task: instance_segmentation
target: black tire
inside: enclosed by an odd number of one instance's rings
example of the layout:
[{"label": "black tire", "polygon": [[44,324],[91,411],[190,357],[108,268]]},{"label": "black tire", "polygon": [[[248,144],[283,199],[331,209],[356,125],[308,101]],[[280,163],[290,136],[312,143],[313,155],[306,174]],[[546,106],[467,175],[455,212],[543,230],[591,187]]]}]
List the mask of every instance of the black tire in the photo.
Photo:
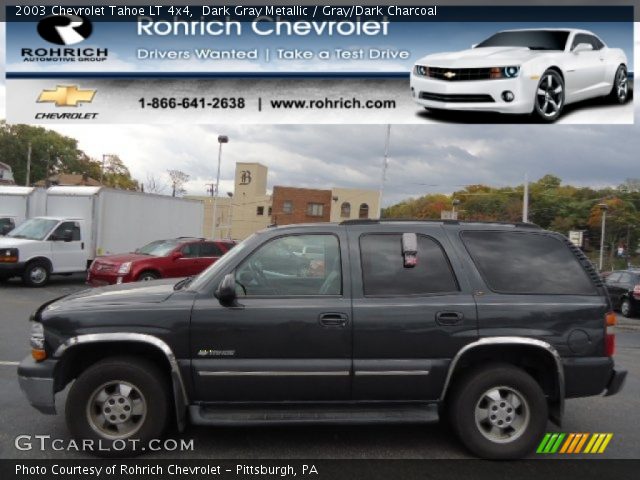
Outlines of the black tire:
[{"label": "black tire", "polygon": [[[461,442],[476,456],[489,459],[511,459],[522,458],[532,452],[541,439],[546,427],[548,416],[548,408],[545,396],[538,383],[523,370],[512,365],[499,363],[472,370],[457,382],[449,397],[450,401],[450,422]],[[499,408],[497,420],[491,420],[500,422],[500,412],[516,424],[516,415],[520,419],[528,418],[518,430],[510,426],[501,427],[506,432],[513,428],[514,439],[505,438],[492,440],[487,432],[492,423],[480,425],[476,420],[476,409],[481,407],[488,398],[484,394],[495,390],[518,393],[524,401],[517,407],[515,402],[505,402],[501,399],[494,405],[490,402],[486,407],[486,411],[492,413],[493,407]],[[506,413],[510,407],[515,414]]]},{"label": "black tire", "polygon": [[155,272],[149,271],[145,271],[138,275],[136,281],[140,282],[147,281],[151,281],[156,280],[160,278],[160,275]]},{"label": "black tire", "polygon": [[634,313],[635,313],[631,302],[629,298],[624,298],[621,303],[620,308],[620,312],[624,317],[629,318],[633,317]]},{"label": "black tire", "polygon": [[22,274],[22,280],[25,285],[36,288],[44,287],[49,281],[51,273],[50,270],[50,265],[46,262],[42,260],[34,260],[26,265],[25,269]]},{"label": "black tire", "polygon": [[623,104],[627,101],[629,96],[628,83],[628,74],[627,69],[625,65],[620,65],[616,71],[613,81],[612,89],[608,96],[609,101],[616,104]]},{"label": "black tire", "polygon": [[[89,453],[107,457],[118,456],[130,456],[140,454],[152,439],[160,439],[169,423],[170,411],[169,389],[166,377],[155,364],[137,357],[112,357],[100,361],[90,367],[81,374],[72,385],[66,401],[65,412],[67,427],[75,439],[92,439],[94,445],[102,445],[103,451],[95,449]],[[100,422],[92,417],[107,416],[106,411],[112,399],[117,398],[115,405],[119,402],[122,390],[116,387],[103,403],[101,408],[94,400],[98,392],[111,390],[111,385],[124,383],[133,387],[127,398],[133,402],[125,403],[118,413],[128,413],[123,410],[130,406],[131,414],[127,421],[131,420],[131,428],[129,432],[118,433],[117,426],[104,421],[105,428],[97,426]],[[142,398],[144,415],[135,414],[135,400],[139,403]]]},{"label": "black tire", "polygon": [[537,120],[547,123],[554,122],[561,115],[565,105],[565,88],[563,78],[556,70],[549,69],[544,72],[539,81],[534,94],[534,108],[533,112]]}]

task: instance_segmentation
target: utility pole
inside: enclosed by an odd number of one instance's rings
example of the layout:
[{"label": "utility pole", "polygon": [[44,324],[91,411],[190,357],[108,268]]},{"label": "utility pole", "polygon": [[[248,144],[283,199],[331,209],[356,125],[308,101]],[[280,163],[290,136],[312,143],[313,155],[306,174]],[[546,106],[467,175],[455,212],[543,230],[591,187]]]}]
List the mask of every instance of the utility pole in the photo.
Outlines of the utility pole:
[{"label": "utility pole", "polygon": [[602,203],[598,205],[601,210],[602,215],[601,232],[600,250],[599,257],[599,270],[602,271],[604,263],[604,249],[605,241],[606,219],[606,213],[608,208],[608,204]]},{"label": "utility pole", "polygon": [[213,200],[212,239],[215,240],[216,238],[216,226],[217,204],[217,200],[219,191],[220,171],[221,165],[221,161],[222,143],[228,143],[229,139],[228,136],[222,135],[218,136],[219,149],[216,181],[215,186],[215,191]]},{"label": "utility pole", "polygon": [[388,158],[389,152],[390,138],[391,124],[387,124],[384,154],[379,192],[379,216],[378,218],[382,219],[382,203],[383,197],[384,187],[386,180],[386,174],[388,166]]},{"label": "utility pole", "polygon": [[522,220],[524,223],[528,223],[529,219],[528,220],[529,206],[529,189],[528,174],[525,173],[524,183],[523,204]]},{"label": "utility pole", "polygon": [[27,188],[30,184],[30,176],[31,164],[32,146],[31,142],[28,143],[27,162],[27,167],[25,185]]}]

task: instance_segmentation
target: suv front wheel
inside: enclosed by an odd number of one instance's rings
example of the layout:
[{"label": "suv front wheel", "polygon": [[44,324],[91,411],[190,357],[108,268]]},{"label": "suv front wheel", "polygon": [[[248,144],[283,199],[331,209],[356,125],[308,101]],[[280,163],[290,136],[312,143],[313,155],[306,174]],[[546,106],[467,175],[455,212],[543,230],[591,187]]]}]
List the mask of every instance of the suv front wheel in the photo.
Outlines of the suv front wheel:
[{"label": "suv front wheel", "polygon": [[168,392],[164,374],[152,363],[135,357],[113,357],[98,362],[87,369],[78,377],[71,388],[67,399],[65,411],[67,426],[74,437],[78,439],[91,439],[95,445],[101,445],[101,449],[90,452],[101,456],[128,455],[139,453],[151,440],[160,438],[165,429],[169,415],[169,405]]},{"label": "suv front wheel", "polygon": [[494,364],[470,372],[456,385],[450,397],[450,409],[451,423],[460,440],[471,452],[480,457],[494,459],[506,459],[521,458],[531,453],[544,434],[548,416],[548,409],[544,393],[537,382],[524,370],[508,364]]}]

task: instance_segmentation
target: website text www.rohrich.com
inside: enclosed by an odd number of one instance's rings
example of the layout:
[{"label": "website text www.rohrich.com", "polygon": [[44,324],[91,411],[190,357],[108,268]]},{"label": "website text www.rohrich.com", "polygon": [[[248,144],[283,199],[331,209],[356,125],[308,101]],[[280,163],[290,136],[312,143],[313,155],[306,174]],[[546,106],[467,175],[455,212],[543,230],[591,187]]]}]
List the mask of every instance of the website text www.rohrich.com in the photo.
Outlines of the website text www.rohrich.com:
[{"label": "website text www.rohrich.com", "polygon": [[[334,109],[338,110],[342,109],[353,110],[361,109],[366,110],[375,110],[396,109],[396,101],[391,99],[359,99],[354,97],[348,98],[343,97],[335,98],[330,98],[326,97],[323,99],[272,99],[268,101],[268,105],[273,109],[295,110],[296,109],[314,109],[318,110],[329,109]],[[262,99],[259,100],[259,109],[262,110]]]}]

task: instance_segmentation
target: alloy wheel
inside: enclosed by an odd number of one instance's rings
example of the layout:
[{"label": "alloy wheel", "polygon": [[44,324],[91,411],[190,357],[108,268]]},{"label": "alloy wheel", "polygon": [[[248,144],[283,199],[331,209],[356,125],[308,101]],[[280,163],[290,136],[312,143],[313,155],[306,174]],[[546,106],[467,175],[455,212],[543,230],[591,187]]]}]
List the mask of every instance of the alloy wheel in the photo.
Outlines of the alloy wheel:
[{"label": "alloy wheel", "polygon": [[557,116],[563,107],[564,97],[563,86],[559,79],[554,75],[550,74],[546,74],[539,84],[536,94],[536,104],[539,112],[542,115],[549,118]]},{"label": "alloy wheel", "polygon": [[527,429],[530,419],[530,408],[524,395],[514,388],[505,386],[491,388],[482,394],[476,405],[475,412],[475,418],[476,426],[482,435],[489,440],[496,443],[506,443],[511,442],[520,437]]},{"label": "alloy wheel", "polygon": [[617,73],[615,83],[616,94],[617,94],[619,100],[622,102],[625,100],[628,94],[628,82],[626,69],[620,68]]},{"label": "alloy wheel", "polygon": [[117,380],[106,383],[97,388],[91,396],[87,405],[86,413],[89,424],[93,430],[102,436],[111,439],[123,439],[129,437],[138,431],[143,424],[147,414],[147,403],[145,397],[137,387],[129,382]]}]

